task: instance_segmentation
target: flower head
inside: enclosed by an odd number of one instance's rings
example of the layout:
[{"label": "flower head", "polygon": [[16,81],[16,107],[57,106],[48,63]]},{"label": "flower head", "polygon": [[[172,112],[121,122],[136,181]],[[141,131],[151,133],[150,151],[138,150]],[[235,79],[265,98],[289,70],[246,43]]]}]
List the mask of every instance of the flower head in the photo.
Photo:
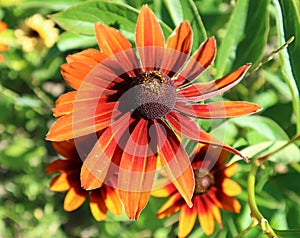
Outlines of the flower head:
[{"label": "flower head", "polygon": [[[2,34],[7,28],[7,24],[1,21],[0,22],[0,34]],[[8,50],[8,45],[0,42],[0,52],[4,52]],[[0,53],[0,63],[3,62],[3,57]]]},{"label": "flower head", "polygon": [[171,183],[160,189],[153,191],[151,195],[158,197],[170,197],[164,205],[160,209],[157,214],[157,218],[162,218],[167,217],[180,210],[178,237],[185,237],[190,233],[194,226],[197,215],[201,227],[206,235],[211,235],[214,231],[214,220],[222,227],[222,223],[220,209],[222,209],[238,213],[240,210],[240,206],[239,201],[232,197],[241,193],[241,187],[234,181],[229,179],[235,172],[237,168],[237,162],[227,167],[224,164],[227,158],[228,152],[219,148],[220,149],[213,149],[203,144],[199,144],[191,156],[193,170],[195,177],[195,188],[192,200],[194,206],[190,208],[186,203],[182,197],[176,190],[173,184]]},{"label": "flower head", "polygon": [[53,142],[53,146],[57,152],[67,159],[58,159],[47,165],[46,170],[48,174],[61,173],[53,178],[50,185],[50,189],[57,192],[63,192],[68,191],[64,200],[64,209],[67,211],[71,211],[75,210],[81,206],[89,195],[90,199],[89,203],[92,216],[98,221],[105,220],[107,211],[108,210],[115,215],[120,215],[122,211],[122,205],[117,191],[107,184],[106,184],[94,190],[87,191],[81,188],[80,179],[80,173],[82,162],[77,152],[74,141],[72,140],[68,142]]},{"label": "flower head", "polygon": [[15,35],[17,39],[17,43],[21,45],[24,52],[30,52],[34,50],[42,51],[45,48],[50,48],[57,42],[59,35],[58,29],[54,27],[54,22],[49,19],[45,19],[41,14],[36,14],[26,19],[25,19],[20,28],[15,30]]},{"label": "flower head", "polygon": [[[233,72],[211,83],[191,83],[213,62],[215,55],[215,38],[208,38],[188,60],[192,44],[192,30],[190,24],[186,21],[180,24],[168,38],[166,42],[158,21],[149,7],[144,6],[139,14],[136,26],[136,53],[131,44],[118,30],[100,23],[95,24],[96,37],[101,51],[94,49],[89,49],[67,57],[67,63],[61,66],[63,78],[76,90],[61,96],[57,101],[54,110],[54,114],[58,119],[52,126],[47,135],[47,140],[58,141],[68,140],[79,137],[93,134],[96,142],[84,162],[81,171],[81,184],[86,189],[94,189],[102,185],[109,177],[117,175],[118,180],[117,186],[128,217],[132,219],[137,219],[141,211],[147,204],[153,185],[157,165],[161,166],[166,171],[170,179],[188,204],[192,206],[191,200],[194,189],[193,171],[188,157],[182,145],[178,136],[183,136],[202,143],[223,146],[229,151],[241,155],[238,151],[214,138],[203,130],[190,117],[209,119],[234,117],[253,113],[261,109],[258,105],[245,102],[215,102],[204,104],[194,103],[222,93],[238,83],[251,65],[244,65]],[[98,139],[96,133],[102,131]]]}]

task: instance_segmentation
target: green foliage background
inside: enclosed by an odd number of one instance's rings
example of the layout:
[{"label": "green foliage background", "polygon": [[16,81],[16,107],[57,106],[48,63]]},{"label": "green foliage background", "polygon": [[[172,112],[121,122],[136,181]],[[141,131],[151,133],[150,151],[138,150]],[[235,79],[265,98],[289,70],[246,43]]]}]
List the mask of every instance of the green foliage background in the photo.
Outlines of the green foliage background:
[{"label": "green foliage background", "polygon": [[[248,62],[254,63],[251,70],[241,83],[225,94],[224,98],[231,100],[244,100],[257,103],[265,109],[258,115],[221,121],[216,128],[208,121],[198,121],[203,127],[223,139],[224,126],[226,126],[225,142],[241,150],[250,157],[275,150],[300,133],[300,105],[299,101],[300,77],[300,1],[293,0],[148,0],[83,1],[79,0],[0,0],[0,18],[8,24],[9,30],[0,38],[11,47],[5,54],[5,61],[0,67],[0,237],[175,237],[177,233],[177,215],[161,220],[155,219],[155,214],[164,200],[152,198],[138,221],[128,221],[125,215],[116,218],[109,214],[107,221],[99,223],[93,219],[86,204],[78,210],[68,214],[63,209],[64,193],[52,193],[48,187],[51,178],[44,171],[45,165],[57,157],[49,142],[45,141],[44,137],[54,120],[51,110],[57,97],[62,93],[71,90],[61,77],[59,68],[67,55],[91,47],[96,47],[93,22],[100,21],[117,28],[134,43],[135,24],[139,10],[143,4],[149,4],[161,21],[165,36],[169,35],[176,26],[185,19],[189,20],[194,31],[193,46],[194,51],[207,36],[216,36],[218,48],[216,61],[208,71],[215,79]],[[299,141],[269,159],[257,175],[256,200],[260,210],[282,237],[299,237],[300,223],[300,158]],[[24,53],[17,44],[13,33],[22,20],[37,12],[54,20],[60,28],[60,38],[55,46],[42,54],[38,52]],[[238,198],[243,206],[240,214],[222,212],[224,229],[217,229],[212,237],[234,237],[251,223],[247,194],[247,178],[251,165],[239,160],[239,169],[233,178],[243,187],[243,193]],[[269,55],[292,37],[296,37],[288,48],[284,48],[267,61]],[[260,229],[256,227],[247,233],[247,237],[264,237]],[[190,237],[205,237],[197,222]],[[198,80],[212,79],[206,74]],[[265,62],[257,71],[260,62]]]}]

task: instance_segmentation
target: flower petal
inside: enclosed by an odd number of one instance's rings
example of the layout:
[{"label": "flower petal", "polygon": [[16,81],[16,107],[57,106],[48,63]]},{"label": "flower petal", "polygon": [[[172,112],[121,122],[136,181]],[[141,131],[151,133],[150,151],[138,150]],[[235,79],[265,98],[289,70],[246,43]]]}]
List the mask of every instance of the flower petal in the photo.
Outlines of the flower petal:
[{"label": "flower petal", "polygon": [[175,193],[165,202],[159,210],[156,216],[159,218],[164,218],[169,216],[178,211],[185,203],[180,194],[181,193]]},{"label": "flower petal", "polygon": [[169,37],[167,41],[166,48],[163,61],[161,66],[161,70],[165,73],[170,77],[171,77],[179,71],[179,70],[184,64],[190,53],[192,44],[192,30],[190,25],[188,21],[185,21],[179,25]]},{"label": "flower petal", "polygon": [[88,74],[93,68],[93,67],[81,62],[70,62],[72,63],[68,63],[61,65],[61,73],[66,82],[73,88],[76,90],[78,90],[79,89],[82,82]]},{"label": "flower petal", "polygon": [[95,189],[97,190],[93,190],[90,194],[90,202],[89,204],[91,212],[96,221],[101,221],[105,220],[107,211],[107,207],[105,206],[104,199],[103,199],[101,191],[103,189]]},{"label": "flower petal", "polygon": [[101,186],[107,175],[108,170],[111,164],[111,161],[115,152],[118,143],[118,138],[124,131],[129,125],[129,121],[130,113],[124,115],[113,124],[104,131],[91,151],[85,160],[81,169],[81,173],[80,178],[81,182],[81,186],[86,189],[89,190],[95,189]]},{"label": "flower petal", "polygon": [[225,210],[237,213],[241,212],[240,211],[241,206],[238,200],[234,198],[228,196],[221,191],[217,191],[216,196],[220,204],[219,203],[219,207]]},{"label": "flower petal", "polygon": [[[104,198],[105,204],[109,211],[113,214],[117,216],[117,215],[121,215],[122,211],[122,204],[119,196],[116,190],[109,186],[105,185],[103,185],[103,188],[101,188],[102,197]],[[105,190],[104,188],[105,186]]]},{"label": "flower petal", "polygon": [[168,114],[165,117],[170,125],[175,129],[178,134],[193,140],[206,144],[210,145],[214,145],[223,147],[228,151],[237,155],[238,155],[246,161],[248,161],[248,158],[243,155],[237,150],[225,144],[213,137],[202,129],[199,126],[195,121],[174,111],[173,111]]},{"label": "flower petal", "polygon": [[166,172],[169,178],[185,200],[189,206],[193,206],[192,205],[191,199],[193,194],[194,188],[194,176],[190,162],[188,157],[184,149],[176,135],[170,129],[165,123],[160,120],[156,120],[154,126],[155,124],[158,139],[159,153],[161,165]]},{"label": "flower petal", "polygon": [[89,49],[70,55],[67,56],[66,59],[68,63],[75,62],[81,62],[86,64],[90,66],[95,66],[102,61],[108,57],[108,56],[98,50],[94,49],[90,48],[92,49]]},{"label": "flower petal", "polygon": [[156,172],[157,155],[152,152],[149,143],[149,139],[148,126],[150,125],[148,120],[140,119],[132,132],[122,155],[118,177],[118,185],[120,197],[124,205],[125,211],[129,219],[137,220],[141,211],[147,205],[154,180],[155,170]]},{"label": "flower petal", "polygon": [[224,193],[228,196],[232,197],[233,196],[239,195],[242,191],[242,189],[240,185],[231,179],[225,178],[224,179],[222,183],[222,189]]},{"label": "flower petal", "polygon": [[74,92],[69,92],[62,95],[58,98],[55,104],[55,108],[52,110],[55,117],[58,117],[66,115],[72,113],[74,105],[74,101],[75,101],[77,95],[77,91],[72,91]]},{"label": "flower petal", "polygon": [[252,64],[246,64],[233,72],[221,78],[211,82],[205,83],[199,83],[193,84],[180,90],[176,93],[178,98],[182,98],[184,100],[196,102],[210,98],[223,93],[238,84],[242,79],[251,65]]},{"label": "flower petal", "polygon": [[80,186],[78,187],[71,187],[71,188],[66,195],[64,201],[64,209],[67,211],[71,211],[75,210],[81,206],[84,202],[85,201],[87,196],[88,196],[88,192],[80,188]]},{"label": "flower petal", "polygon": [[195,117],[196,118],[209,119],[228,118],[249,115],[259,111],[262,109],[259,105],[253,103],[238,101],[221,101],[217,102],[213,102],[205,104],[188,104],[177,102],[175,106],[175,109],[189,116]]},{"label": "flower petal", "polygon": [[213,202],[208,196],[206,199],[206,202],[210,204],[209,206],[210,208],[211,213],[213,214],[214,220],[216,220],[217,224],[218,222],[219,227],[223,228],[222,227],[222,222],[221,215],[219,207],[215,204]]},{"label": "flower petal", "polygon": [[[157,180],[155,183],[155,188],[152,190],[151,195],[155,197],[168,197],[172,194],[177,191],[176,187],[173,184],[168,178],[164,178]],[[161,187],[162,183],[165,186]]]},{"label": "flower petal", "polygon": [[95,28],[96,36],[99,46],[105,54],[109,56],[113,56],[120,64],[124,69],[130,76],[134,77],[136,76],[133,70],[140,68],[135,54],[130,43],[124,35],[114,28],[98,22],[99,23],[95,23]]},{"label": "flower petal", "polygon": [[236,163],[234,163],[224,169],[224,173],[226,177],[232,177],[235,173],[238,167],[238,164]]},{"label": "flower petal", "polygon": [[60,160],[55,160],[46,166],[46,170],[49,175],[52,174],[56,172],[65,173],[69,173],[73,172],[78,171],[81,165],[81,161],[76,162],[78,161]]},{"label": "flower petal", "polygon": [[141,10],[137,20],[136,29],[136,44],[143,67],[147,70],[159,69],[163,58],[164,36],[161,28],[154,14],[150,8],[146,5],[144,5]]},{"label": "flower petal", "polygon": [[61,174],[53,178],[50,183],[50,190],[58,192],[63,192],[69,190],[71,186],[68,179],[67,180],[68,174],[64,173]]},{"label": "flower petal", "polygon": [[[85,101],[85,102],[76,101],[76,117],[73,112],[57,119],[57,120],[51,127],[46,137],[47,140],[56,141],[61,141],[70,139],[75,138],[99,131],[111,125],[114,119],[112,116],[117,117],[122,113],[118,109],[119,102],[102,103],[101,105],[97,106],[96,111],[94,111],[90,108],[96,108],[92,105],[96,102],[93,99],[89,102]],[[86,115],[83,118],[82,115]]]},{"label": "flower petal", "polygon": [[185,204],[181,207],[180,212],[178,230],[178,236],[181,237],[187,237],[188,235],[192,230],[194,226],[196,220],[197,214],[197,210],[195,205],[191,208],[190,208]]},{"label": "flower petal", "polygon": [[178,87],[191,82],[195,80],[213,61],[215,57],[216,47],[216,42],[214,37],[211,37],[201,44],[197,51],[193,54],[191,58],[186,65],[182,71],[174,81],[175,85]]},{"label": "flower petal", "polygon": [[205,234],[208,236],[214,233],[214,218],[212,213],[210,210],[211,207],[207,207],[206,200],[201,196],[197,196],[194,200],[195,206],[197,207],[198,213],[198,218],[200,222],[200,224]]}]

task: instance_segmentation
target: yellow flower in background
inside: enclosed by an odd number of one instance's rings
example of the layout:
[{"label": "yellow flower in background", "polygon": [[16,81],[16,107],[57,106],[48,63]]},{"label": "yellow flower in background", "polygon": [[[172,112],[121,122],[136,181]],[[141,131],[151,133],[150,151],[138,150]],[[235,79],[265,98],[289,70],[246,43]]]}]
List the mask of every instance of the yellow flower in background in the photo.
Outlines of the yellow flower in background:
[{"label": "yellow flower in background", "polygon": [[57,41],[59,37],[59,30],[53,26],[55,25],[54,21],[45,18],[39,14],[36,14],[24,20],[19,29],[15,30],[15,35],[17,39],[17,43],[21,45],[24,52],[29,52],[35,50],[41,51],[45,48],[51,48]]}]

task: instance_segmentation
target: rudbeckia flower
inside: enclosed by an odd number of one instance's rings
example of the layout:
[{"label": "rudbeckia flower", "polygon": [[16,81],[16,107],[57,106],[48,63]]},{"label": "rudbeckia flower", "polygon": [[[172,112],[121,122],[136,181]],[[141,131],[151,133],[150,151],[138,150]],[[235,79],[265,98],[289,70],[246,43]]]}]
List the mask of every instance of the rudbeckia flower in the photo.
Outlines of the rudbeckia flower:
[{"label": "rudbeckia flower", "polygon": [[[1,21],[0,22],[0,34],[4,32],[7,28],[7,24]],[[8,50],[8,45],[0,42],[0,52],[4,52]],[[0,63],[3,62],[3,55],[0,54]]]},{"label": "rudbeckia flower", "polygon": [[[162,188],[153,191],[151,195],[158,197],[169,197],[165,204],[162,205],[157,214],[157,218],[162,218],[167,217],[180,210],[179,218],[178,233],[178,237],[186,237],[193,230],[197,215],[200,225],[207,236],[214,233],[215,220],[221,228],[222,224],[220,209],[228,210],[232,212],[239,213],[241,207],[237,199],[232,197],[241,193],[241,187],[234,181],[229,178],[234,174],[237,168],[237,163],[234,163],[228,167],[224,165],[228,155],[228,152],[220,148],[214,149],[200,143],[195,149],[191,156],[192,163],[195,179],[195,190],[192,198],[193,206],[190,208],[171,182]],[[159,182],[163,183],[166,181],[161,181]]]},{"label": "rudbeckia flower", "polygon": [[15,34],[18,44],[22,46],[22,50],[25,52],[30,52],[34,50],[40,51],[46,48],[51,48],[57,41],[59,37],[59,33],[58,29],[54,27],[55,24],[53,20],[49,19],[45,19],[41,14],[36,14],[24,20],[21,25],[20,28],[15,30]]},{"label": "rudbeckia flower", "polygon": [[64,209],[69,212],[77,209],[84,203],[88,196],[90,199],[89,204],[92,215],[98,221],[105,220],[108,209],[113,215],[120,215],[122,212],[122,205],[117,191],[113,187],[106,184],[94,190],[87,191],[82,188],[80,182],[80,172],[82,164],[82,160],[78,154],[75,146],[74,139],[67,142],[53,142],[53,146],[59,154],[67,159],[59,159],[54,161],[46,166],[46,170],[48,174],[61,173],[53,178],[50,185],[50,190],[58,192],[63,192],[68,191],[64,200]]},{"label": "rudbeckia flower", "polygon": [[143,6],[137,19],[136,30],[136,52],[126,37],[116,29],[98,22],[95,26],[96,38],[101,51],[94,49],[88,49],[81,52],[67,57],[67,63],[61,66],[63,78],[76,90],[58,97],[54,110],[54,114],[58,119],[51,127],[47,135],[47,139],[53,141],[63,141],[78,137],[103,131],[85,160],[81,172],[81,184],[86,189],[94,189],[100,186],[111,176],[117,173],[118,179],[117,186],[127,214],[130,219],[137,219],[142,209],[146,206],[153,186],[154,178],[157,167],[163,167],[170,179],[189,205],[192,206],[191,198],[194,190],[194,182],[193,173],[188,156],[180,142],[180,135],[207,144],[223,146],[228,150],[242,156],[238,151],[214,138],[203,130],[190,117],[207,119],[226,118],[251,114],[261,109],[258,105],[245,102],[213,102],[199,105],[198,101],[207,99],[223,92],[237,84],[245,74],[250,65],[244,65],[228,75],[209,83],[193,83],[198,76],[211,64],[215,57],[216,43],[214,38],[207,39],[188,60],[192,44],[192,30],[190,24],[186,21],[180,24],[168,38],[165,44],[163,32],[155,16],[148,6]]}]

